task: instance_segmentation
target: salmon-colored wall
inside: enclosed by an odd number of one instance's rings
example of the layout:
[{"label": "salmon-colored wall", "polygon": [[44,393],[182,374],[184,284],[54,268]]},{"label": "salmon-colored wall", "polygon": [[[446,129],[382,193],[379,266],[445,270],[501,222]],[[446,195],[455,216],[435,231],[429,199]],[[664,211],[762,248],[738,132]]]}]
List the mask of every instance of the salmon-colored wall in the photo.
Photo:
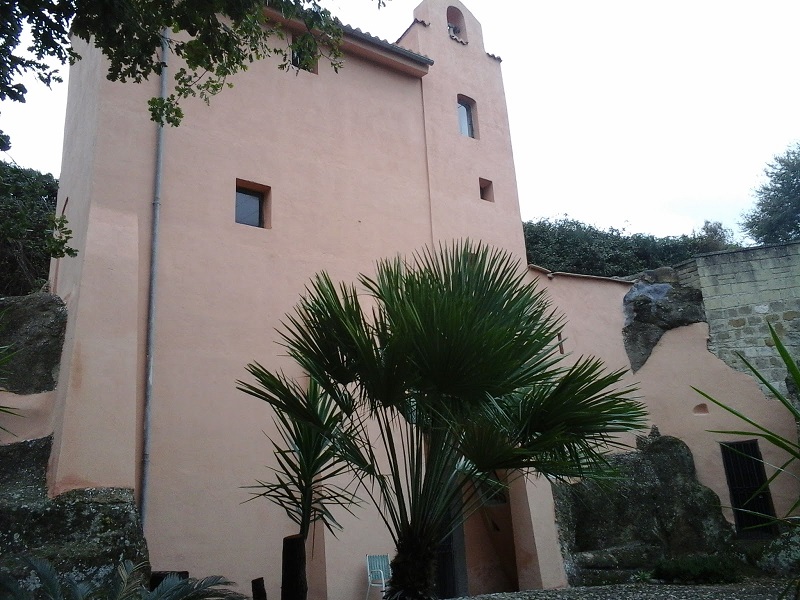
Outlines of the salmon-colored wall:
[{"label": "salmon-colored wall", "polygon": [[0,390],[0,406],[12,409],[18,414],[13,415],[0,412],[0,443],[12,443],[24,440],[36,439],[50,435],[54,429],[55,392],[50,392],[22,395]]},{"label": "salmon-colored wall", "polygon": [[133,132],[118,129],[117,117],[134,109],[133,99],[124,97],[116,107],[104,105],[101,90],[109,84],[104,80],[101,56],[87,49],[80,49],[84,57],[71,70],[58,207],[67,217],[75,235],[71,243],[79,251],[78,257],[54,260],[51,269],[52,290],[65,300],[69,314],[56,397],[54,448],[51,458],[50,478],[51,492],[91,485],[134,487],[136,480],[138,418],[137,413],[139,309],[139,220],[146,209],[145,196],[131,197],[136,190],[134,182],[111,172],[117,166],[125,173],[138,173],[135,163],[118,164],[116,147],[141,147],[140,154],[152,153],[153,127],[140,128]]},{"label": "salmon-colored wall", "polygon": [[516,557],[510,499],[504,502],[481,507],[464,524],[465,545],[469,552],[466,557],[468,577],[468,591],[470,595],[519,590],[516,563]]},{"label": "salmon-colored wall", "polygon": [[[775,400],[765,398],[753,377],[730,368],[707,349],[708,325],[704,322],[666,331],[640,371],[626,374],[625,383],[638,386],[638,394],[648,409],[651,423],[657,426],[662,435],[672,435],[686,441],[693,453],[699,480],[720,496],[727,518],[732,521],[729,493],[718,442],[729,440],[755,439],[755,436],[735,436],[712,433],[708,430],[742,430],[744,423],[709,402],[691,388],[700,389],[751,417],[771,430],[791,439],[796,437],[795,423]],[[622,338],[624,324],[623,299],[631,284],[609,279],[562,274],[547,275],[538,269],[530,269],[531,277],[538,277],[540,285],[545,286],[557,309],[566,316],[564,349],[574,356],[592,355],[602,358],[609,369],[630,368]],[[786,473],[770,486],[777,515],[785,515],[800,492],[800,481]],[[766,465],[781,465],[787,457],[762,440],[759,444]],[[706,404],[707,414],[694,410],[701,404]],[[631,435],[626,441],[632,445],[635,441]]]},{"label": "salmon-colored wall", "polygon": [[[243,366],[254,360],[296,376],[302,375],[275,342],[275,332],[313,274],[325,268],[335,280],[353,281],[359,272],[372,272],[375,260],[468,235],[524,256],[514,173],[499,63],[482,52],[478,25],[470,21],[475,45],[455,54],[445,26],[419,33],[420,50],[437,61],[423,78],[385,67],[392,54],[378,47],[382,65],[349,53],[338,75],[321,63],[318,74],[278,71],[276,58],[256,63],[208,106],[196,100],[184,102],[185,118],[180,128],[166,130],[155,324],[151,449],[145,530],[154,570],[189,570],[193,575],[224,574],[248,588],[250,580],[264,575],[269,597],[279,595],[281,538],[296,531],[282,511],[264,500],[242,504],[250,495],[243,487],[268,477],[275,462],[266,435],[274,431],[269,410],[262,402],[236,391],[235,380],[248,378]],[[103,79],[104,62],[89,48],[72,72],[60,203],[76,232],[77,259],[61,259],[52,269],[55,290],[68,301],[69,322],[56,404],[56,438],[49,476],[52,494],[83,485],[139,487],[144,380],[144,345],[156,129],[146,111],[146,100],[157,93],[157,80],[140,85],[114,84]],[[394,553],[390,537],[374,510],[368,508],[338,516],[345,528],[337,537],[320,532],[310,562],[312,596],[348,599],[365,593],[365,553]],[[270,187],[271,229],[262,229],[234,223],[234,195],[237,179]],[[480,103],[481,140],[466,139],[457,132],[456,94],[465,93]],[[479,199],[478,176],[494,180],[494,203]],[[427,0],[433,20],[441,24],[448,4]]]},{"label": "salmon-colored wall", "polygon": [[[270,476],[271,446],[263,432],[274,432],[270,411],[262,402],[236,391],[235,380],[248,377],[243,366],[254,360],[297,377],[301,375],[276,343],[276,331],[314,273],[325,268],[335,280],[353,281],[359,272],[371,273],[377,259],[468,236],[506,249],[525,260],[500,63],[484,51],[479,23],[459,1],[425,0],[415,12],[416,21],[399,43],[434,60],[433,66],[391,69],[392,53],[374,46],[378,62],[351,51],[338,75],[321,63],[318,74],[279,72],[276,58],[256,63],[208,106],[198,101],[186,101],[184,124],[166,131],[153,377],[152,444],[145,530],[155,570],[188,569],[193,575],[226,574],[247,589],[251,579],[264,576],[270,598],[279,595],[281,538],[296,531],[281,510],[265,501],[248,502],[247,485]],[[79,256],[55,261],[51,272],[55,291],[67,301],[69,317],[59,385],[54,400],[55,441],[49,476],[52,493],[85,486],[139,487],[141,469],[145,326],[156,129],[147,117],[146,100],[157,93],[156,80],[138,86],[109,83],[99,54],[87,48],[71,74],[59,207],[69,218]],[[705,430],[733,424],[715,409],[703,418],[691,412],[699,401],[690,384],[748,408],[767,406],[751,378],[731,371],[706,350],[704,324],[667,332],[644,367],[625,381],[637,383],[661,433],[678,435],[692,447],[701,479],[727,501],[716,436]],[[492,537],[476,514],[465,528],[467,576],[471,592],[566,585],[553,516],[552,494],[546,480],[516,480],[501,527],[511,528],[513,569],[489,574],[485,549]],[[614,369],[629,366],[622,342],[622,298],[630,285],[609,280],[558,275],[548,279],[542,272],[540,280],[566,318],[564,348],[575,356],[594,353]],[[393,553],[391,538],[373,507],[336,515],[345,528],[336,536],[317,530],[309,559],[311,597],[348,600],[366,592],[364,554]],[[262,229],[234,223],[234,195],[237,179],[270,187],[271,228]],[[475,99],[478,139],[462,136],[457,128],[456,95]],[[450,5],[462,10],[469,43],[464,45],[448,36],[446,13]],[[792,485],[772,488],[779,512],[798,491]],[[478,178],[493,182],[494,202],[480,199]],[[777,415],[765,418],[781,432],[793,427]]]},{"label": "salmon-colored wall", "polygon": [[[520,218],[516,182],[500,60],[487,54],[484,48],[480,23],[460,1],[428,0],[418,6],[414,13],[415,22],[397,43],[435,59],[428,76],[423,79],[428,169],[430,173],[434,238],[443,239],[467,237],[484,240],[504,240],[500,243],[524,260],[524,240],[519,226]],[[479,135],[476,139],[465,137],[459,131],[456,109],[459,93],[475,101],[474,120]],[[463,15],[469,41],[466,45],[449,38],[447,27],[447,11],[449,7],[458,8]],[[480,199],[479,177],[493,182],[494,202]]]}]

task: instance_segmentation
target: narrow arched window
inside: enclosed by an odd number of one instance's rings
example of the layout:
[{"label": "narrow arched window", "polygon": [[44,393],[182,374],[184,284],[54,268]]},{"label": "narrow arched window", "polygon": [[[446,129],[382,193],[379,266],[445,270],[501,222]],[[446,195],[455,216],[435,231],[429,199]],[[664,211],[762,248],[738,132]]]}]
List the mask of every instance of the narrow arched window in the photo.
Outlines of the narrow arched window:
[{"label": "narrow arched window", "polygon": [[451,6],[447,8],[448,35],[453,39],[466,44],[468,40],[464,18],[462,13],[458,8]]},{"label": "narrow arched window", "polygon": [[462,95],[458,95],[457,100],[458,121],[460,133],[465,136],[473,138],[478,138],[477,132],[476,109],[474,100]]}]

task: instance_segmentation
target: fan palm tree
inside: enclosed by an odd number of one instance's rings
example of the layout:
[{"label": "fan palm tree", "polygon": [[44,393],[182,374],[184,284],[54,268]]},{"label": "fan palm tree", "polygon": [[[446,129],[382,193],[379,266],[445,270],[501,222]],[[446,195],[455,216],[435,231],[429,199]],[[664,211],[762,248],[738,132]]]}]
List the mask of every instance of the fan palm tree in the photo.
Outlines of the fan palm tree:
[{"label": "fan palm tree", "polygon": [[[643,426],[646,412],[631,396],[632,389],[617,389],[623,372],[606,373],[597,359],[581,359],[571,366],[563,366],[557,343],[563,321],[556,317],[543,291],[523,281],[524,274],[509,254],[467,241],[415,254],[409,263],[398,258],[379,262],[376,277],[361,276],[362,296],[354,285],[335,285],[325,273],[316,276],[294,314],[288,316],[281,336],[290,356],[327,392],[349,425],[328,436],[337,453],[349,463],[386,524],[397,547],[386,597],[401,600],[435,599],[436,548],[490,494],[521,474],[539,473],[556,478],[605,474],[604,455],[616,435]],[[253,363],[247,367],[257,382],[240,388],[268,402],[279,413],[319,428],[325,427],[304,404],[286,396],[274,385],[278,377]],[[367,434],[368,424],[380,431],[377,442]]]}]

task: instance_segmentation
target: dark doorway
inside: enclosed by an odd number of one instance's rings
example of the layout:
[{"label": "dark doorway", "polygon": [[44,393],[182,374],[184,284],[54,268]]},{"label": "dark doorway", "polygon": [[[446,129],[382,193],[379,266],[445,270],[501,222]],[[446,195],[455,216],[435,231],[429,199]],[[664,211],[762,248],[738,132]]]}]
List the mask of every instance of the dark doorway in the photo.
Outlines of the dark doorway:
[{"label": "dark doorway", "polygon": [[771,496],[768,486],[762,456],[756,439],[737,442],[725,442],[720,444],[725,472],[730,493],[731,505],[733,509],[737,533],[740,538],[749,539],[769,538],[777,535],[777,526],[775,522],[775,513]]},{"label": "dark doorway", "polygon": [[436,556],[437,572],[436,589],[438,598],[447,598],[456,597],[455,569],[453,551],[453,543],[452,534],[438,547]]},{"label": "dark doorway", "polygon": [[463,526],[459,525],[454,532],[450,534],[438,548],[436,558],[437,563],[436,582],[436,591],[438,598],[444,599],[465,596],[467,592],[466,585],[466,566],[465,562]]}]

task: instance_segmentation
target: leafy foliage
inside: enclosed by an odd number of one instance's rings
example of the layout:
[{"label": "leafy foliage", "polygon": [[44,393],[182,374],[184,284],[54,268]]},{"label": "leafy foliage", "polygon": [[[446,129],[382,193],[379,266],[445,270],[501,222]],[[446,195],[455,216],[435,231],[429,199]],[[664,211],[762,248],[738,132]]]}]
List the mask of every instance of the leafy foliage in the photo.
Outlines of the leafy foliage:
[{"label": "leafy foliage", "polygon": [[[282,69],[289,68],[291,51],[300,52],[304,56],[326,54],[335,68],[339,65],[341,31],[339,22],[315,0],[269,0],[268,7],[285,18],[299,20],[307,30],[293,41],[289,50],[283,42],[284,35],[277,20],[265,18],[263,0],[217,0],[213,2],[189,2],[142,0],[122,0],[111,2],[104,0],[33,0],[5,3],[0,11],[0,33],[4,42],[0,47],[0,100],[24,101],[27,90],[18,77],[29,71],[47,85],[60,80],[57,71],[48,66],[47,59],[54,59],[63,64],[80,58],[70,44],[70,35],[90,41],[109,59],[108,79],[115,81],[141,81],[161,72],[164,64],[159,56],[163,36],[170,32],[186,32],[188,36],[169,37],[169,47],[185,64],[174,76],[174,92],[165,100],[153,99],[150,104],[151,114],[158,122],[178,125],[183,115],[179,103],[181,99],[197,95],[206,101],[225,87],[230,76],[247,68],[250,63],[273,54],[283,57]],[[20,48],[23,27],[26,22],[33,32],[33,44],[25,51]],[[10,140],[0,132],[0,149],[8,150]]]},{"label": "leafy foliage", "polygon": [[706,221],[700,231],[687,235],[667,237],[640,234],[628,235],[617,229],[602,230],[575,220],[566,217],[553,221],[545,219],[523,223],[528,262],[550,270],[609,277],[633,274],[644,270],[673,265],[698,254],[736,248],[732,232],[717,222]]},{"label": "leafy foliage", "polygon": [[523,282],[524,273],[507,253],[467,242],[420,252],[407,263],[398,258],[379,262],[376,277],[360,276],[361,287],[334,283],[324,272],[315,277],[294,314],[288,316],[282,336],[289,355],[325,390],[337,407],[343,421],[332,431],[304,401],[302,394],[284,394],[283,376],[272,374],[256,363],[247,366],[257,384],[240,383],[240,389],[269,403],[280,414],[324,431],[339,456],[349,464],[388,527],[397,549],[387,599],[433,598],[436,547],[487,497],[505,488],[511,479],[530,472],[559,477],[606,476],[604,456],[615,435],[644,425],[645,409],[631,398],[631,389],[617,389],[623,372],[606,373],[597,359],[581,358],[571,367],[562,366],[557,339],[563,323],[554,314],[544,293]]},{"label": "leafy foliage", "polygon": [[742,580],[742,562],[732,555],[703,555],[697,554],[663,559],[656,564],[652,577],[672,583],[708,584],[727,583],[734,583]]},{"label": "leafy foliage", "polygon": [[73,235],[64,216],[56,216],[55,211],[58,183],[54,176],[0,161],[0,274],[0,295],[25,295],[40,288],[47,278],[51,258],[60,258],[66,256],[74,256],[78,253],[67,244]]},{"label": "leafy foliage", "polygon": [[774,244],[800,240],[800,143],[788,149],[783,155],[775,156],[764,170],[769,180],[755,191],[756,204],[751,211],[743,215],[742,228],[756,241],[761,244]]},{"label": "leafy foliage", "polygon": [[[183,580],[176,575],[168,575],[154,590],[150,591],[142,584],[147,568],[146,564],[135,565],[130,561],[125,561],[119,565],[114,573],[104,585],[95,587],[86,582],[77,582],[71,579],[61,580],[52,565],[46,560],[32,558],[28,561],[41,585],[41,595],[47,600],[245,600],[246,596],[225,587],[233,584],[221,576],[212,576],[198,580],[191,578]],[[23,588],[9,577],[0,575],[0,592],[4,592],[3,598],[11,600],[34,600],[34,595]]]},{"label": "leafy foliage", "polygon": [[[314,522],[321,521],[331,532],[341,528],[331,511],[331,507],[338,506],[350,510],[350,506],[358,502],[358,498],[346,489],[334,483],[337,478],[350,472],[349,466],[335,451],[329,438],[348,435],[342,428],[346,423],[338,407],[313,379],[306,390],[284,377],[274,377],[259,365],[250,365],[249,370],[255,375],[267,378],[272,389],[293,404],[302,405],[310,411],[309,420],[294,420],[289,418],[285,412],[276,412],[276,424],[283,444],[272,441],[278,466],[274,471],[277,482],[257,481],[258,485],[249,487],[263,490],[254,496],[265,498],[279,505],[300,528],[300,534],[306,539]],[[240,388],[249,392],[253,387],[240,382]]]}]

